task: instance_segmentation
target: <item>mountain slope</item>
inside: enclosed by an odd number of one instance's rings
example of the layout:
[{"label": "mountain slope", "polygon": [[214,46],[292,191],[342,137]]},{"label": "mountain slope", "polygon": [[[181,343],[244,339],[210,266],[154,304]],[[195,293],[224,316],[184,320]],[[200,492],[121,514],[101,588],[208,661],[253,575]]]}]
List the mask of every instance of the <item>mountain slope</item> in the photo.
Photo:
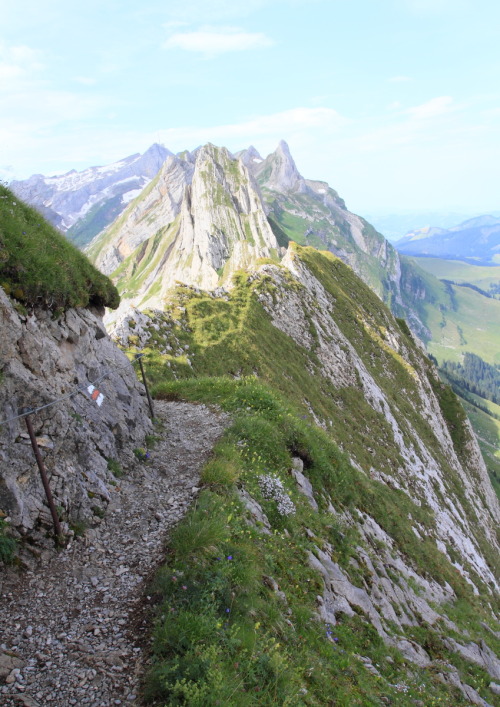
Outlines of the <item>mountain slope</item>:
[{"label": "mountain slope", "polygon": [[5,291],[30,308],[43,306],[57,313],[69,307],[83,307],[87,306],[116,308],[119,303],[118,293],[110,280],[97,270],[79,250],[71,244],[33,208],[23,203],[7,188],[0,184],[0,285]]},{"label": "mountain slope", "polygon": [[192,155],[169,157],[153,182],[129,207],[120,219],[90,244],[88,254],[101,270],[111,273],[123,298],[123,306],[159,307],[177,280],[206,289],[215,289],[219,284],[229,281],[236,270],[254,265],[257,259],[265,257],[277,258],[279,246],[263,211],[257,186],[242,161],[236,159],[224,148],[207,145]]},{"label": "mountain slope", "polygon": [[275,152],[262,161],[250,160],[250,167],[261,187],[266,209],[271,225],[288,238],[302,245],[311,245],[320,249],[326,248],[352,267],[357,274],[387,303],[395,314],[405,317],[422,338],[427,338],[428,334],[413,304],[413,294],[402,282],[401,266],[398,253],[389,242],[364,219],[350,212],[341,198],[327,183],[303,178],[298,171],[286,143],[282,141]]},{"label": "mountain slope", "polygon": [[[169,622],[160,623],[156,643],[160,665],[151,689],[167,701],[180,693],[182,677],[195,689],[223,690],[225,684],[253,685],[252,673],[238,640],[226,644],[227,631],[251,632],[255,655],[265,655],[264,641],[273,638],[283,644],[283,664],[277,672],[270,668],[269,680],[283,678],[291,691],[304,688],[311,697],[304,704],[325,704],[323,681],[306,674],[309,660],[320,660],[322,673],[330,677],[331,696],[342,704],[377,704],[381,694],[394,696],[384,677],[378,687],[366,685],[363,678],[345,685],[338,660],[358,677],[355,661],[368,654],[386,676],[378,650],[392,651],[417,670],[424,700],[440,693],[432,677],[439,671],[444,682],[460,690],[446,695],[444,704],[493,704],[486,677],[473,678],[462,655],[469,640],[455,606],[471,606],[490,622],[499,580],[497,531],[500,509],[463,410],[401,322],[397,323],[382,302],[336,256],[291,244],[282,264],[263,264],[256,272],[236,274],[233,289],[208,292],[185,286],[178,289],[165,312],[130,313],[116,333],[124,344],[147,347],[147,366],[157,397],[192,399],[221,405],[235,416],[234,427],[205,474],[208,489],[177,539],[161,583]],[[318,631],[324,636],[341,636],[343,654],[337,655],[323,637],[329,661],[311,636]],[[292,500],[296,512],[278,511],[270,488],[280,487],[262,477],[280,479],[282,510]],[[216,563],[225,558],[237,562],[233,571],[256,579],[239,581]],[[192,675],[195,644],[211,668]],[[277,604],[262,588],[262,574],[275,592],[285,592]],[[210,682],[222,664],[230,677],[216,685]],[[170,578],[181,572],[190,602]],[[175,642],[180,630],[193,637],[193,646]],[[195,623],[195,616],[207,616],[207,632]],[[500,662],[491,656],[492,680]],[[261,677],[261,690],[267,689],[267,675]]]},{"label": "mountain slope", "polygon": [[92,167],[80,172],[73,170],[63,175],[48,177],[38,174],[32,175],[29,179],[21,181],[13,181],[10,186],[13,192],[22,200],[37,208],[43,216],[64,233],[78,246],[83,247],[98,233],[116,218],[127,205],[157,173],[170,151],[161,145],[154,144],[143,154],[136,154],[104,167]]}]

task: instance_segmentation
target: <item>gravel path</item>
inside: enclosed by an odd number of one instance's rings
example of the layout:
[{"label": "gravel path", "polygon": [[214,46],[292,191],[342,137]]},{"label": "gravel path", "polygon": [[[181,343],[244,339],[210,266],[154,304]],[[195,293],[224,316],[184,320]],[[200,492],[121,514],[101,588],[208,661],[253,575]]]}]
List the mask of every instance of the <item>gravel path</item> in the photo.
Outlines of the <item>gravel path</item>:
[{"label": "gravel path", "polygon": [[0,578],[0,704],[5,706],[24,705],[31,707],[85,705],[96,707],[139,704],[138,691],[147,655],[145,636],[148,598],[145,594],[147,580],[161,561],[168,532],[181,518],[197,493],[200,468],[227,424],[227,417],[200,405],[155,401],[155,412],[164,424],[161,437],[146,464],[140,464],[122,479],[101,523],[34,570],[20,573],[11,570]]}]

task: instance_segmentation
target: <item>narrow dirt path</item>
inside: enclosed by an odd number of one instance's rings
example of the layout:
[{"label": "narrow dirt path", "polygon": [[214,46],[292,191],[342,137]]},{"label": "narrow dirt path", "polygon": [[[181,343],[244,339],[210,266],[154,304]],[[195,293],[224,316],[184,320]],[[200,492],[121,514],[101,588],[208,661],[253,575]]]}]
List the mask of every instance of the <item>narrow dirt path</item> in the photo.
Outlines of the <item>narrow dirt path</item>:
[{"label": "narrow dirt path", "polygon": [[37,569],[20,574],[12,571],[0,578],[0,704],[9,706],[45,707],[137,705],[139,684],[146,656],[137,617],[145,600],[146,580],[161,560],[168,532],[184,514],[197,493],[200,469],[228,422],[227,416],[211,411],[206,406],[156,401],[156,415],[164,422],[160,440],[152,451],[150,460],[119,480],[119,487],[101,523]]}]

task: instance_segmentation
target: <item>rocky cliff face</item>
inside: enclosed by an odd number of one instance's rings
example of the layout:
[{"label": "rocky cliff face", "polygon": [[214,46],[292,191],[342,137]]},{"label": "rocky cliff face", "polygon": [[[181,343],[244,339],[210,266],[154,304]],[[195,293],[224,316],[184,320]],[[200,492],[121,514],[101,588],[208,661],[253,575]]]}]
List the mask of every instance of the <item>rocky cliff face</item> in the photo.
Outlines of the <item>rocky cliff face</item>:
[{"label": "rocky cliff face", "polygon": [[[115,478],[108,468],[108,460],[113,460],[124,468],[133,461],[132,448],[143,446],[145,434],[151,430],[143,389],[129,361],[110,340],[98,315],[87,309],[69,310],[59,319],[54,319],[49,311],[40,310],[28,316],[20,315],[0,287],[0,421],[14,417],[20,408],[43,406],[60,397],[64,400],[33,415],[32,422],[50,479],[51,488],[62,516],[70,523],[78,521],[91,524],[98,521],[112,494]],[[24,419],[15,419],[0,426],[0,509],[10,517],[12,525],[23,535],[32,535],[52,525]],[[98,388],[106,398],[100,407],[92,400],[85,388],[99,377]],[[81,386],[82,391],[67,397]]]},{"label": "rocky cliff face", "polygon": [[267,220],[256,183],[243,162],[234,158],[226,149],[208,145],[197,151],[196,156],[188,154],[178,157],[170,157],[150,187],[132,204],[122,218],[93,242],[88,251],[90,257],[102,271],[112,273],[122,297],[122,306],[115,316],[119,318],[130,304],[144,308],[161,306],[169,289],[178,281],[210,290],[230,280],[234,271],[253,265],[259,257],[277,257],[279,246]]}]

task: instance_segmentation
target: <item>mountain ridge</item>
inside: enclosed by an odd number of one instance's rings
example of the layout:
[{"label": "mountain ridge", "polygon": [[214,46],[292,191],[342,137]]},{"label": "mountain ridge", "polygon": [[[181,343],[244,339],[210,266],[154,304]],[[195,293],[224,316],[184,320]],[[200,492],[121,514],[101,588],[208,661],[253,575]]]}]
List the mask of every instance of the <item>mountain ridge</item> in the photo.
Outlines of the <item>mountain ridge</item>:
[{"label": "mountain ridge", "polygon": [[412,230],[394,244],[400,253],[415,256],[423,256],[447,259],[463,260],[467,262],[485,265],[498,263],[500,259],[500,218],[488,215],[481,215],[467,220],[456,226],[447,229],[432,227]]}]

